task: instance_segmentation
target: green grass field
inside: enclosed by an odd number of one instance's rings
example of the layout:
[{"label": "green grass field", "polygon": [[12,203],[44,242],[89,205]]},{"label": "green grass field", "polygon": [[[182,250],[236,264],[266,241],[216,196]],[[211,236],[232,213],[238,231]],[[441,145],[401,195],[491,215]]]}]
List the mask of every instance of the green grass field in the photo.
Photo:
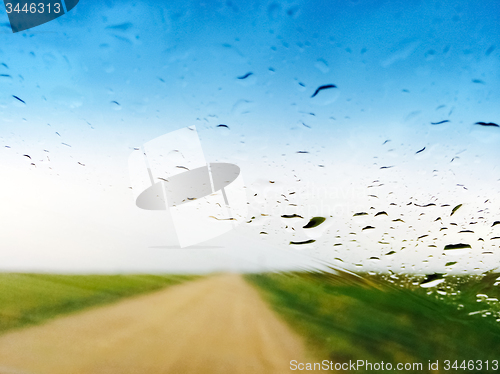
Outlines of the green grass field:
[{"label": "green grass field", "polygon": [[[498,304],[495,300],[500,293],[499,287],[494,285],[498,274],[492,274],[482,277],[451,277],[437,287],[424,289],[418,285],[424,277],[401,277],[396,281],[387,276],[364,275],[361,279],[348,274],[283,273],[247,275],[247,280],[254,284],[274,309],[301,335],[306,337],[310,355],[320,361],[325,359],[340,363],[359,360],[367,360],[371,362],[414,363],[440,360],[440,373],[444,367],[444,360],[459,360],[458,367],[462,360],[491,360],[500,360],[500,324],[497,320]],[[463,372],[487,372],[484,370],[468,370]],[[490,300],[486,301],[484,297],[477,294],[486,294]],[[429,372],[424,365],[424,370],[419,372]]]},{"label": "green grass field", "polygon": [[92,306],[112,302],[125,297],[148,292],[197,278],[196,276],[174,275],[65,275],[42,274],[0,273],[0,333],[15,328],[38,323],[59,315],[72,312]]},{"label": "green grass field", "polygon": [[[258,274],[246,275],[246,279],[255,286],[272,307],[306,340],[311,361],[328,360],[340,363],[365,359],[371,362],[412,363],[425,363],[439,361],[441,370],[445,360],[457,361],[470,360],[500,360],[500,329],[498,300],[500,292],[498,278],[499,274],[488,274],[484,276],[447,277],[443,283],[431,288],[419,287],[424,277],[369,275],[358,277],[345,273],[334,274],[322,273],[291,272],[287,273]],[[67,275],[0,273],[0,333],[12,329],[41,322],[59,315],[115,301],[121,298],[155,290],[197,278],[196,276],[116,275]],[[449,372],[487,372],[484,370],[455,370]]]}]

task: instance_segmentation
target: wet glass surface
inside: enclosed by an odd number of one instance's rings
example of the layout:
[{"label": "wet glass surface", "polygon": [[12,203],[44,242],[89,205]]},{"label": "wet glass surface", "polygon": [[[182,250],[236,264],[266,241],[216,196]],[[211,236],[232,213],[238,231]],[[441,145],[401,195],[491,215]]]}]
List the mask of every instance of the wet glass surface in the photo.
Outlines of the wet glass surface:
[{"label": "wet glass surface", "polygon": [[[98,4],[79,3],[70,12],[48,23],[13,34],[4,7],[0,7],[0,270],[20,272],[57,272],[208,273],[220,271],[267,273],[248,279],[268,294],[270,304],[289,299],[289,288],[306,290],[316,283],[325,285],[320,292],[348,295],[350,290],[335,286],[355,274],[368,283],[353,286],[352,316],[373,302],[364,285],[389,292],[374,323],[399,310],[396,290],[405,289],[403,300],[418,300],[430,307],[420,309],[407,321],[444,315],[479,333],[472,344],[479,347],[483,329],[497,329],[500,252],[500,4],[495,1],[305,1],[121,2],[109,0]],[[399,332],[385,337],[385,323],[373,332],[376,340],[359,349],[333,355],[332,359],[344,361],[374,349],[379,341],[391,341],[395,346],[372,356],[404,360],[406,355],[423,359],[460,359],[466,353],[454,346],[437,357],[422,347],[400,348],[416,330],[408,324],[405,336],[403,316]],[[180,129],[196,130],[200,142],[181,147],[181,141],[147,150],[145,144]],[[187,211],[164,209],[169,180],[174,174],[190,186],[174,187]],[[213,179],[208,165],[227,164],[240,171],[237,185]],[[295,300],[280,308],[314,319],[316,312],[298,292]],[[163,205],[161,210],[140,209],[135,200],[148,187]],[[267,272],[323,272],[325,279],[287,275],[276,279]],[[148,153],[148,165],[130,166],[130,155]],[[446,344],[445,329],[458,327],[443,322],[433,345]],[[349,345],[355,331],[369,331],[366,323],[343,330]],[[222,229],[203,229],[197,214]],[[191,245],[181,249],[180,236],[189,237]],[[498,338],[491,334],[489,344],[498,349]],[[324,353],[333,348],[320,338]],[[332,287],[328,273],[338,271]],[[183,234],[176,223],[183,216]],[[330,330],[339,332],[342,320]],[[317,308],[333,308],[329,301]],[[192,170],[204,171],[199,179]]]}]

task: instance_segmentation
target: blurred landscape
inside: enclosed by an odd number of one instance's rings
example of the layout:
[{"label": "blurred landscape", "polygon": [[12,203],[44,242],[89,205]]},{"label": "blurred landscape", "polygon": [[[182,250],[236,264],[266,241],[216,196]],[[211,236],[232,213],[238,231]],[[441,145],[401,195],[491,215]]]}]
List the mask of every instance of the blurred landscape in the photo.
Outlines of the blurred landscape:
[{"label": "blurred landscape", "polygon": [[71,275],[49,274],[7,273],[0,273],[0,334],[8,330],[39,323],[57,316],[94,306],[113,302],[126,297],[156,290],[197,278],[196,276],[180,275]]},{"label": "blurred landscape", "polygon": [[247,279],[261,289],[264,297],[280,315],[284,317],[293,328],[306,338],[310,350],[313,356],[338,362],[361,359],[373,362],[424,362],[440,360],[497,360],[500,347],[500,327],[498,323],[498,288],[495,284],[499,277],[498,273],[479,276],[451,276],[434,288],[421,288],[424,277],[399,275],[391,277],[378,274],[358,276],[346,274],[306,273],[246,275]]},{"label": "blurred landscape", "polygon": [[[14,343],[30,347],[29,357],[47,357],[47,368],[57,367],[63,372],[74,363],[70,360],[66,365],[58,350],[44,348],[45,342],[69,331],[80,331],[63,325],[77,323],[84,333],[81,340],[69,343],[83,346],[85,364],[74,358],[75,372],[85,373],[91,362],[95,370],[108,370],[120,366],[116,360],[129,350],[144,349],[154,343],[158,355],[169,362],[163,364],[181,371],[166,372],[195,372],[206,365],[210,367],[207,372],[220,373],[231,372],[226,360],[233,360],[235,367],[246,367],[243,372],[287,372],[287,364],[301,352],[297,338],[304,342],[303,362],[318,362],[325,360],[342,363],[359,360],[374,362],[408,363],[451,360],[497,360],[500,347],[500,309],[498,303],[500,273],[468,276],[372,274],[355,274],[331,269],[332,272],[293,272],[232,275],[187,276],[179,275],[90,275],[4,274],[0,275],[0,347]],[[144,358],[131,362],[130,366],[139,372],[165,372],[149,366],[151,362]],[[98,356],[90,351],[103,339],[114,348]],[[101,321],[102,327],[95,332],[80,319],[95,315],[86,321]],[[112,334],[121,334],[129,329],[133,330],[129,338],[118,344]],[[114,329],[117,310],[127,315],[126,322]],[[182,345],[182,356],[167,348],[172,342]],[[276,358],[272,364],[261,364],[272,356]],[[285,321],[291,332],[287,332],[278,320]],[[3,348],[5,357],[0,354],[0,370],[7,354]],[[138,294],[149,294],[138,299],[129,297]],[[147,312],[164,317],[149,318]],[[269,356],[260,353],[265,346]],[[198,356],[197,363],[193,363],[192,355]],[[145,322],[149,327],[135,328]],[[172,341],[158,344],[163,338]],[[110,312],[103,320],[100,315]],[[108,336],[102,331],[111,329]],[[40,373],[51,372],[42,368]],[[163,335],[154,330],[164,330]]]},{"label": "blurred landscape", "polygon": [[[372,362],[423,363],[440,360],[439,372],[445,372],[442,360],[500,360],[500,200],[498,195],[500,184],[500,2],[463,0],[292,0],[187,2],[176,0],[81,2],[62,18],[12,34],[6,7],[0,6],[0,287],[0,374],[162,374],[167,373],[274,374],[291,372],[290,361],[305,362],[367,360]],[[215,200],[187,195],[186,208],[205,201],[209,223],[232,224],[228,233],[183,249],[178,234],[176,208],[165,211],[140,210],[136,199],[148,188],[168,180],[159,160],[172,161],[172,178],[193,171],[194,159],[213,164],[237,165],[246,194],[247,216],[235,216],[231,197]],[[188,127],[197,131],[196,153],[174,141],[149,153],[139,175],[129,162],[131,155],[146,155],[149,142]],[[211,231],[188,217],[187,236]],[[225,205],[232,208],[222,220],[216,213]],[[198,190],[194,179],[182,191]],[[476,367],[452,371],[484,372]]]}]

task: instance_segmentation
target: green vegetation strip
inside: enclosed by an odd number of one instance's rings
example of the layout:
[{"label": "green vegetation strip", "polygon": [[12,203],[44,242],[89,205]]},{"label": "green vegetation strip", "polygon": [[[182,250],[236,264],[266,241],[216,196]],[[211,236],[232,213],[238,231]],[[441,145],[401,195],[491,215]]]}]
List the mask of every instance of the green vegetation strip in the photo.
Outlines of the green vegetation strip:
[{"label": "green vegetation strip", "polygon": [[62,314],[73,312],[92,306],[113,302],[121,298],[156,290],[197,278],[196,276],[178,275],[68,275],[43,274],[0,273],[0,333],[15,328],[38,323]]},{"label": "green vegetation strip", "polygon": [[491,299],[500,293],[494,282],[499,274],[491,274],[485,277],[453,277],[432,290],[419,287],[418,279],[410,277],[396,281],[384,276],[364,276],[360,278],[347,274],[291,273],[275,274],[253,274],[245,277],[255,285],[274,309],[283,316],[296,331],[306,338],[311,356],[318,360],[330,360],[340,363],[359,360],[374,362],[408,363],[420,362],[427,366],[428,361],[441,360],[440,368],[444,360],[500,360],[500,327],[493,312],[476,312],[483,310],[498,310],[498,306],[478,302],[476,294],[485,292]]}]

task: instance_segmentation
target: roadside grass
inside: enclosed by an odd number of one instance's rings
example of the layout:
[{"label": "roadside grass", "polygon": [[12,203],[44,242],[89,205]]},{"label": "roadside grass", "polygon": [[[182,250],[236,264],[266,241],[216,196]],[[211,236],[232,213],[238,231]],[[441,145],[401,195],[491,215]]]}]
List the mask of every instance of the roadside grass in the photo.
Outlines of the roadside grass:
[{"label": "roadside grass", "polygon": [[16,328],[39,323],[59,315],[76,311],[93,306],[112,302],[128,296],[149,292],[198,278],[197,276],[179,275],[68,275],[48,274],[0,273],[0,333]]},{"label": "roadside grass", "polygon": [[[318,362],[325,359],[341,363],[359,360],[366,360],[373,363],[423,363],[423,370],[414,372],[429,372],[427,363],[439,361],[440,373],[444,368],[444,360],[457,361],[459,367],[464,360],[489,360],[490,370],[494,359],[500,364],[500,322],[497,322],[499,287],[494,285],[499,274],[489,274],[485,276],[451,277],[433,289],[420,287],[420,282],[426,277],[401,276],[395,281],[388,276],[378,275],[364,275],[359,278],[350,274],[310,273],[289,272],[246,275],[246,279],[256,286],[273,308],[300,334],[305,337],[312,362]],[[485,372],[476,364],[474,372]],[[488,294],[488,301],[481,295],[478,299],[477,294]]]}]

